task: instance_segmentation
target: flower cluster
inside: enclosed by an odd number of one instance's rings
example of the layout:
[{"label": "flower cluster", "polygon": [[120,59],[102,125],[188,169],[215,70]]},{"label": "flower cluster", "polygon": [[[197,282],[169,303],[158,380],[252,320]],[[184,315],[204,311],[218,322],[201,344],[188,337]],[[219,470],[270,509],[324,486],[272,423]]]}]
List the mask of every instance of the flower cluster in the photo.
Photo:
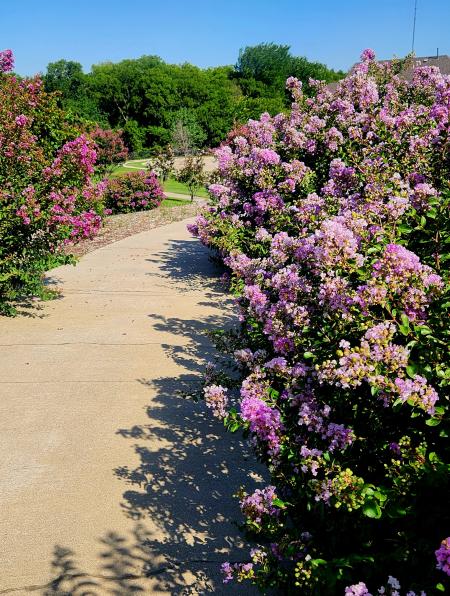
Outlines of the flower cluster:
[{"label": "flower cluster", "polygon": [[67,258],[61,249],[64,245],[95,234],[101,226],[102,200],[103,186],[94,184],[91,179],[96,158],[95,146],[91,140],[74,128],[58,106],[57,97],[45,93],[40,78],[18,80],[15,76],[1,74],[12,69],[14,56],[7,50],[0,53],[0,145],[2,157],[0,161],[0,218],[2,222],[0,249],[0,311],[14,312],[10,302],[21,296],[40,293],[42,271],[56,261],[61,263]]},{"label": "flower cluster", "polygon": [[264,516],[277,516],[280,510],[272,504],[276,498],[275,487],[271,486],[268,486],[263,489],[257,489],[252,495],[243,495],[240,502],[241,510],[248,520],[260,525]]},{"label": "flower cluster", "polygon": [[150,210],[158,206],[165,197],[156,175],[154,172],[137,171],[127,173],[119,177],[109,178],[104,196],[105,206],[114,213],[126,213],[136,211]]},{"label": "flower cluster", "polygon": [[[377,595],[396,596],[401,596],[401,591],[400,593],[401,585],[397,578],[389,575],[387,583],[387,586],[380,587],[377,591]],[[361,582],[345,588],[345,596],[374,596],[369,591],[365,583]],[[406,596],[427,596],[423,590],[418,593],[413,591],[406,592]]]},{"label": "flower cluster", "polygon": [[221,386],[213,384],[211,384],[204,388],[204,394],[206,405],[213,411],[213,415],[219,418],[224,418],[226,415],[228,402],[227,393],[227,389]]},{"label": "flower cluster", "polygon": [[7,50],[0,51],[0,73],[6,73],[12,71],[14,66],[14,57],[12,51],[9,49],[5,49]]},{"label": "flower cluster", "polygon": [[435,551],[437,562],[437,567],[449,576],[450,576],[450,537],[443,540],[439,549]]},{"label": "flower cluster", "polygon": [[[359,64],[332,91],[318,81],[309,81],[315,97],[304,97],[300,83],[292,77],[286,83],[294,98],[289,114],[266,115],[237,129],[217,152],[220,176],[210,188],[212,203],[189,229],[206,245],[216,250],[230,272],[230,290],[236,294],[240,320],[239,343],[231,352],[242,375],[238,385],[230,378],[226,404],[215,386],[204,391],[208,402],[220,402],[220,417],[231,431],[242,427],[270,471],[272,488],[283,503],[283,523],[275,524],[260,493],[247,498],[242,509],[248,529],[264,537],[264,563],[252,560],[250,568],[226,567],[227,578],[248,579],[262,588],[277,585],[286,593],[336,593],[367,594],[366,584],[356,583],[363,576],[372,587],[382,584],[387,564],[416,592],[447,580],[438,577],[433,554],[436,542],[435,528],[450,527],[448,465],[450,454],[448,335],[450,236],[449,139],[450,78],[429,65],[413,68],[409,61],[376,62],[372,51],[366,49]],[[311,533],[306,548],[301,536]]]},{"label": "flower cluster", "polygon": [[128,150],[123,140],[122,131],[118,130],[104,129],[97,126],[90,134],[90,138],[95,142],[97,155],[96,164],[96,170],[101,173],[105,173],[111,170],[118,164],[127,160],[128,156]]}]

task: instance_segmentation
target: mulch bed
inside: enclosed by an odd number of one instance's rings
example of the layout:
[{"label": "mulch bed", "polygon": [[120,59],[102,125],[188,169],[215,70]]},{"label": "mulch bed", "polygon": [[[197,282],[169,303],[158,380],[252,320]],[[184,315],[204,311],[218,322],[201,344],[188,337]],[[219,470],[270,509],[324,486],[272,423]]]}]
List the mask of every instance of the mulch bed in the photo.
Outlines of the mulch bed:
[{"label": "mulch bed", "polygon": [[103,226],[98,235],[91,239],[84,240],[74,246],[67,246],[67,253],[77,256],[81,256],[107,245],[135,234],[153,229],[157,227],[196,216],[202,210],[202,204],[198,202],[191,203],[174,207],[167,207],[161,206],[153,210],[124,214],[113,215],[105,218],[103,222]]}]

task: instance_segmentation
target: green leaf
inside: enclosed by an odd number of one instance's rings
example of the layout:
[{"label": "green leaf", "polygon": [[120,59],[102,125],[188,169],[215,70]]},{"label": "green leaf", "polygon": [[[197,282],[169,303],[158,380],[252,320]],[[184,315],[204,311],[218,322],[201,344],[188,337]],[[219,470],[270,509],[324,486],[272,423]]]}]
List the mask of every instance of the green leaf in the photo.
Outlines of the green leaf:
[{"label": "green leaf", "polygon": [[405,313],[401,313],[400,320],[401,318],[401,324],[399,324],[399,329],[401,333],[405,336],[409,334],[410,330],[410,323],[409,319]]},{"label": "green leaf", "polygon": [[436,588],[438,591],[445,592],[445,588],[443,584],[442,583],[438,583],[437,585],[436,583]]},{"label": "green leaf", "polygon": [[401,315],[400,317],[403,325],[409,327],[409,322],[410,322],[409,318],[405,313],[401,313]]},{"label": "green leaf", "polygon": [[414,377],[417,373],[417,367],[415,364],[411,363],[406,367],[406,371],[409,377],[414,378]]},{"label": "green leaf", "polygon": [[280,499],[278,498],[274,498],[272,502],[273,505],[282,509],[286,508],[286,503]]},{"label": "green leaf", "polygon": [[424,325],[420,326],[417,326],[416,329],[421,335],[430,335],[432,332],[432,330],[428,327]]},{"label": "green leaf", "polygon": [[441,420],[437,418],[431,418],[427,420],[426,420],[425,424],[428,426],[432,427],[436,426],[440,424]]},{"label": "green leaf", "polygon": [[377,519],[381,518],[382,514],[382,511],[380,507],[376,501],[372,500],[367,502],[366,502],[362,509],[364,514],[368,517],[373,519]]},{"label": "green leaf", "polygon": [[312,352],[306,351],[308,352],[304,352],[303,356],[305,359],[309,359],[314,357],[314,354]]}]

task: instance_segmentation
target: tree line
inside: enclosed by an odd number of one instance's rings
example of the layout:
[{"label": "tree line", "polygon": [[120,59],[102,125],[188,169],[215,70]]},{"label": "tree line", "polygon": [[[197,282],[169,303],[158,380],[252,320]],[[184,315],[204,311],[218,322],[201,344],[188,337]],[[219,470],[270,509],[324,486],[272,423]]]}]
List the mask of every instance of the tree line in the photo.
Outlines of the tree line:
[{"label": "tree line", "polygon": [[59,91],[61,105],[77,118],[94,122],[104,128],[121,128],[127,147],[136,154],[143,154],[150,148],[160,148],[169,144],[174,136],[185,130],[197,147],[215,147],[222,141],[232,127],[266,111],[272,114],[287,110],[290,100],[285,90],[285,81],[290,76],[295,76],[303,82],[307,93],[309,92],[308,81],[310,77],[328,82],[339,80],[345,73],[328,68],[323,64],[292,55],[289,46],[269,43],[243,48],[234,66],[222,66],[203,69],[188,63],[176,65],[166,63],[159,56],[150,55],[135,59],[126,59],[117,63],[107,62],[93,65],[90,72],[84,73],[81,63],[65,59],[49,63],[43,77],[46,91]]}]

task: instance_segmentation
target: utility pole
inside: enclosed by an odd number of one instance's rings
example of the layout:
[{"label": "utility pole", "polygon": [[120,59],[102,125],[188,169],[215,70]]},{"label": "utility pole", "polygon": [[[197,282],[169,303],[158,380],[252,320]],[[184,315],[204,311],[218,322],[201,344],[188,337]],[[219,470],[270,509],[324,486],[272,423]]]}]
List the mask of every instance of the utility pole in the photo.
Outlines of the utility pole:
[{"label": "utility pole", "polygon": [[414,7],[414,17],[413,22],[412,41],[412,52],[414,55],[415,39],[416,19],[417,11],[417,0],[415,0]]}]

